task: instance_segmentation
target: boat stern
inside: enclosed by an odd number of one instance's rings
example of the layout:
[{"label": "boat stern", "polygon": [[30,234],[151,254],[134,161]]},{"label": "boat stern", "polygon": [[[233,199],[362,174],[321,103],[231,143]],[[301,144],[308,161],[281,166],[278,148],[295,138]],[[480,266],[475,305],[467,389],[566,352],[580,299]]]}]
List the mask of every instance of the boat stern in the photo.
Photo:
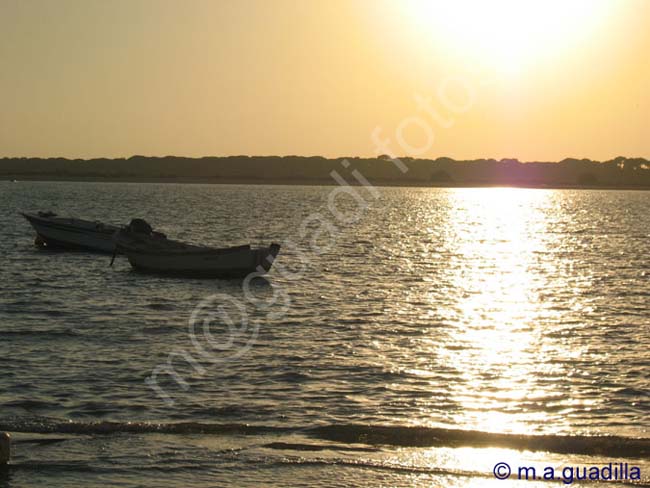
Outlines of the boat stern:
[{"label": "boat stern", "polygon": [[265,272],[269,272],[273,264],[279,253],[280,249],[280,245],[276,243],[272,243],[269,247],[259,251],[258,259],[259,259],[257,268],[261,267]]}]

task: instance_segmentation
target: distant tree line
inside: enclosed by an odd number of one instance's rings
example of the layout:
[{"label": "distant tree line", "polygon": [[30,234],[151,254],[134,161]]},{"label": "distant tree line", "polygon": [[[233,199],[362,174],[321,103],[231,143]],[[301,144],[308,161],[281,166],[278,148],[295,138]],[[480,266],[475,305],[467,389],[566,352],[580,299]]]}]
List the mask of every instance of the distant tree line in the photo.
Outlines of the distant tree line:
[{"label": "distant tree line", "polygon": [[[351,158],[328,159],[322,157],[284,156],[236,156],[191,158],[171,156],[159,157],[133,156],[129,158],[106,159],[26,158],[0,158],[0,177],[6,179],[82,179],[87,178],[113,180],[129,179],[146,180],[198,180],[212,182],[291,183],[334,183],[331,172],[336,171],[352,184],[358,181],[350,172],[357,170],[371,183],[381,185],[404,185],[457,186],[494,185],[548,187],[650,187],[650,162],[642,158],[618,157],[609,161],[601,162],[584,159],[565,159],[559,162],[521,162],[515,159],[484,159],[459,161],[444,157],[433,159],[399,158],[408,169],[404,173],[390,157],[383,155],[376,158]],[[349,165],[341,165],[342,159],[348,159]]]}]

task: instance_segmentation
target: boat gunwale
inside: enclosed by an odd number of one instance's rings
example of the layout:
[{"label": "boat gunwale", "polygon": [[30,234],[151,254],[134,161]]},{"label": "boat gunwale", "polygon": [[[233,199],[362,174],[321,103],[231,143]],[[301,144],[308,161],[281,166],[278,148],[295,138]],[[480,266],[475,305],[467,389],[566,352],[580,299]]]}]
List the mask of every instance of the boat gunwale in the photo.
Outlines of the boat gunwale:
[{"label": "boat gunwale", "polygon": [[[21,214],[31,225],[39,225],[69,232],[84,233],[99,234],[113,236],[117,231],[121,230],[121,227],[111,224],[107,224],[100,222],[81,219],[63,218],[59,217],[57,221],[48,217],[42,217],[31,214],[21,212]],[[61,222],[61,220],[67,220],[68,222],[77,221],[95,225],[95,228],[78,226],[73,224],[73,223]],[[98,229],[97,225],[103,226]],[[38,232],[38,228],[34,230]]]},{"label": "boat gunwale", "polygon": [[261,252],[270,252],[271,246],[256,248],[252,248],[249,244],[225,248],[204,248],[196,246],[195,249],[146,249],[122,244],[118,242],[116,247],[128,256],[130,254],[145,256],[190,256],[192,257],[204,255],[224,255],[245,252],[255,255]]}]

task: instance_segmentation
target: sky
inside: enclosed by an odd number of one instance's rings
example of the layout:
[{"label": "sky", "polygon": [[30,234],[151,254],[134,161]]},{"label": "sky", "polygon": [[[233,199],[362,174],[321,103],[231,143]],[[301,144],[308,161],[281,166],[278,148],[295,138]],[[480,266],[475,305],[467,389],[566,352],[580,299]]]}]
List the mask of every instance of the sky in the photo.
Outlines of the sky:
[{"label": "sky", "polygon": [[79,158],[177,155],[181,156],[272,155],[373,156],[380,153],[411,157],[516,158],[525,161],[555,161],[570,157],[605,160],[620,156],[650,158],[650,0],[248,0],[0,0],[0,156],[58,157]]}]

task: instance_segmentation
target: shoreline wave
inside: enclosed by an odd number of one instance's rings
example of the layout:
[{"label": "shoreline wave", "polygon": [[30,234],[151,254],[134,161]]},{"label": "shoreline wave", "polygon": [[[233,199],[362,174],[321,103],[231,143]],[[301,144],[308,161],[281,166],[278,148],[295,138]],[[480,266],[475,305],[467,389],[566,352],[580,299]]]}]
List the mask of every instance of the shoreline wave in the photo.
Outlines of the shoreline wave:
[{"label": "shoreline wave", "polygon": [[11,432],[46,434],[106,435],[121,434],[217,435],[265,435],[300,434],[313,438],[345,444],[362,444],[374,446],[425,447],[473,447],[478,448],[491,447],[533,451],[543,451],[561,454],[612,456],[613,452],[620,457],[642,458],[650,456],[650,438],[637,438],[609,435],[535,435],[498,433],[470,430],[429,427],[352,424],[335,424],[300,427],[291,426],[283,427],[242,423],[169,422],[114,422],[108,421],[92,422],[67,421],[48,418],[15,418],[0,419],[0,430]]}]

